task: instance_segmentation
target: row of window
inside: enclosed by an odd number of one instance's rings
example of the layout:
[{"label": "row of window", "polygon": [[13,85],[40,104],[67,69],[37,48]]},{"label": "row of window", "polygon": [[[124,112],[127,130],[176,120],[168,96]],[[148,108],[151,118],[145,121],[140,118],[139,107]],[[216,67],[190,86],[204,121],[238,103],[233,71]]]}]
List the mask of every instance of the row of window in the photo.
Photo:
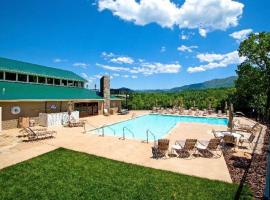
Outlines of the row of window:
[{"label": "row of window", "polygon": [[84,86],[83,82],[77,81],[66,80],[53,78],[46,78],[46,77],[30,75],[7,72],[0,71],[0,80],[14,81],[25,82],[35,83],[44,84],[48,84],[52,85],[77,87],[82,87]]}]

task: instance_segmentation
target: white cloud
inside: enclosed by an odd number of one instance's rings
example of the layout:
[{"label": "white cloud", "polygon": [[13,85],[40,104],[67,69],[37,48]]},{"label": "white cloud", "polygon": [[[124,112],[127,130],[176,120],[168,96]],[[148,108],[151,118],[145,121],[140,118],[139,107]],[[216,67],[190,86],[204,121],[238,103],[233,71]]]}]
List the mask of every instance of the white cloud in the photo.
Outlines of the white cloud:
[{"label": "white cloud", "polygon": [[161,53],[166,52],[166,47],[164,46],[162,46],[160,50]]},{"label": "white cloud", "polygon": [[196,56],[199,60],[201,62],[208,62],[219,61],[223,59],[226,54],[219,54],[211,53],[207,53],[205,54],[199,54]]},{"label": "white cloud", "polygon": [[139,0],[141,1],[133,0],[98,0],[98,11],[109,10],[116,16],[124,20],[132,22],[137,25],[146,25],[152,23],[156,23],[162,27],[172,28],[175,26],[179,26],[179,28],[200,29],[200,34],[206,37],[206,33],[213,30],[225,30],[230,27],[238,25],[238,21],[242,14],[244,5],[236,1],[230,0],[185,0],[181,6],[177,5],[170,0]]},{"label": "white cloud", "polygon": [[241,57],[239,57],[238,52],[239,51],[234,51],[224,54],[198,54],[197,57],[200,61],[201,62],[208,62],[205,64],[193,67],[190,67],[186,70],[190,73],[200,72],[216,68],[227,67],[230,65],[235,64],[235,65],[239,64],[244,61],[245,58]]},{"label": "white cloud", "polygon": [[74,63],[73,66],[76,67],[81,67],[85,69],[89,66],[88,64],[80,62],[76,62],[78,63]]},{"label": "white cloud", "polygon": [[139,77],[135,75],[132,75],[131,78],[133,79],[137,79]]},{"label": "white cloud", "polygon": [[246,39],[248,36],[253,30],[251,29],[242,29],[244,30],[237,31],[230,34],[231,37],[235,39],[239,42],[240,42]]},{"label": "white cloud", "polygon": [[121,75],[117,73],[114,73],[113,76],[115,77],[119,77]]},{"label": "white cloud", "polygon": [[113,71],[129,71],[129,68],[125,67],[113,66],[100,64],[98,63],[96,64],[98,67],[102,67],[101,68]]},{"label": "white cloud", "polygon": [[206,29],[200,28],[199,29],[199,33],[202,37],[206,37],[207,33]]},{"label": "white cloud", "polygon": [[66,62],[69,60],[66,59],[57,58],[53,59],[54,64],[55,63],[59,63]]},{"label": "white cloud", "polygon": [[106,59],[111,58],[115,56],[112,52],[102,52],[101,55],[103,57]]},{"label": "white cloud", "polygon": [[164,73],[178,73],[181,67],[181,65],[177,63],[171,64],[165,64],[157,62],[144,62],[146,63],[142,63],[139,67],[135,67],[130,70],[131,73],[141,73],[145,75],[159,74]]},{"label": "white cloud", "polygon": [[129,78],[129,75],[122,75],[123,78]]},{"label": "white cloud", "polygon": [[188,46],[182,45],[176,49],[179,51],[192,53],[190,52],[193,52],[193,49],[199,48],[197,47],[199,46]]},{"label": "white cloud", "polygon": [[123,56],[119,56],[121,57],[117,57],[110,59],[110,62],[114,63],[123,64],[133,64],[134,62],[134,61],[131,57]]}]

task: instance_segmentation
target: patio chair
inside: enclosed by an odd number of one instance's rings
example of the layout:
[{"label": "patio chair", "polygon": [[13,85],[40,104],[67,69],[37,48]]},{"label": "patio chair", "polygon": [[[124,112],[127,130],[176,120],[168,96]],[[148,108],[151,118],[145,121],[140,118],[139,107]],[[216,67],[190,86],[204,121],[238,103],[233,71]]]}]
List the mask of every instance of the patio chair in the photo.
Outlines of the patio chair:
[{"label": "patio chair", "polygon": [[219,110],[218,111],[217,117],[222,117],[222,112],[223,111]]},{"label": "patio chair", "polygon": [[203,157],[211,158],[210,157],[216,158],[220,158],[221,156],[222,155],[217,153],[220,152],[220,148],[221,139],[219,138],[213,138],[209,140],[208,144],[203,143],[199,141],[198,142],[196,145],[196,148]]},{"label": "patio chair", "polygon": [[177,153],[179,158],[190,158],[193,154],[196,151],[195,146],[197,142],[197,139],[186,139],[185,143],[184,144],[183,146],[180,141],[176,141],[175,145],[172,146],[172,149],[174,149],[176,153]]},{"label": "patio chair", "polygon": [[104,109],[103,112],[104,116],[109,116],[110,115],[108,109]]},{"label": "patio chair", "polygon": [[192,115],[193,114],[192,109],[189,109],[188,111],[188,115]]},{"label": "patio chair", "polygon": [[252,134],[248,137],[250,138],[240,138],[239,141],[240,145],[241,143],[241,147],[242,147],[244,143],[248,143],[251,150],[253,145],[253,140],[255,139],[255,135],[253,134]]},{"label": "patio chair", "polygon": [[168,152],[169,146],[169,140],[167,139],[159,139],[158,142],[158,146],[156,146],[152,147],[152,151],[153,157],[154,158],[158,159],[159,158],[165,157],[167,152]]},{"label": "patio chair", "polygon": [[199,109],[196,109],[196,111],[194,115],[197,116],[201,115],[200,114]]},{"label": "patio chair", "polygon": [[237,141],[236,137],[235,137],[232,135],[224,135],[223,140],[223,145],[226,150],[228,147],[233,147],[234,149],[237,143]]},{"label": "patio chair", "polygon": [[203,112],[203,116],[207,116],[208,114],[206,109],[204,109]]}]

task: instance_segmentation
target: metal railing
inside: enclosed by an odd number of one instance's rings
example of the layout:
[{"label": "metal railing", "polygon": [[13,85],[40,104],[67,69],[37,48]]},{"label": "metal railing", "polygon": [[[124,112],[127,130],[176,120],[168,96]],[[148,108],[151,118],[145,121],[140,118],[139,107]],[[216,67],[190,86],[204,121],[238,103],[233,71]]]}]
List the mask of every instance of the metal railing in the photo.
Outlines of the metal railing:
[{"label": "metal railing", "polygon": [[95,128],[87,131],[84,125],[84,132],[86,132],[84,133],[93,131],[97,130],[99,134],[99,130],[102,130],[102,134],[100,136],[104,137],[105,134],[104,129],[105,127],[113,131],[114,135],[116,135],[116,131],[112,128],[109,126],[105,124],[100,127],[95,127],[97,126],[92,125],[89,123],[86,124],[93,126],[91,127],[93,127]]},{"label": "metal railing", "polygon": [[154,145],[156,142],[156,137],[154,133],[152,131],[148,129],[146,132],[146,143],[149,143],[149,134],[153,137],[154,141]]},{"label": "metal railing", "polygon": [[113,131],[114,135],[116,135],[116,133],[114,129],[109,126],[105,124],[101,127],[102,131],[102,135],[100,136],[104,137],[105,133],[104,134],[104,129],[105,127]]},{"label": "metal railing", "polygon": [[126,135],[125,130],[128,130],[130,134],[131,133],[134,139],[135,135],[134,134],[129,128],[126,127],[123,127],[123,134],[121,138],[118,138],[124,140],[125,140],[126,136],[125,138]]}]

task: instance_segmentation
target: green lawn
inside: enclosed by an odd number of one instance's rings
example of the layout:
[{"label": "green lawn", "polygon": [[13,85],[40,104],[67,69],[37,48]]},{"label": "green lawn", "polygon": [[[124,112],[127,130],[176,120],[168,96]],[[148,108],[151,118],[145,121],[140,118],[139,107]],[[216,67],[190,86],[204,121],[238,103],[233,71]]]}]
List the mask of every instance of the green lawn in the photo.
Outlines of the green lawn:
[{"label": "green lawn", "polygon": [[[124,163],[103,158],[64,149],[58,149],[54,151],[10,167],[0,170],[0,199],[23,199],[27,200],[32,199],[61,199],[65,200],[72,199],[115,199],[119,200],[124,199],[156,199],[154,200],[165,199],[233,199],[237,186],[238,185],[205,179],[159,170]],[[243,198],[250,197],[250,192],[245,189]]]}]

